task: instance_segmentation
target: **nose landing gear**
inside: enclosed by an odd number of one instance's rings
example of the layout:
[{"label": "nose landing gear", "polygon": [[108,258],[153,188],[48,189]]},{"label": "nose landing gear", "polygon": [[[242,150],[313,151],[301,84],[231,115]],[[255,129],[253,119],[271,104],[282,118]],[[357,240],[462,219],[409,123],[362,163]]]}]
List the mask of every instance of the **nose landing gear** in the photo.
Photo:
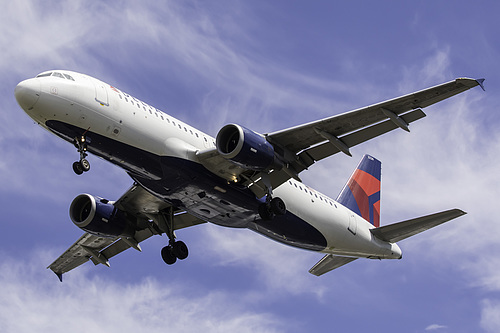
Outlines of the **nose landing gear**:
[{"label": "nose landing gear", "polygon": [[79,175],[90,170],[90,164],[88,160],[85,158],[88,156],[87,151],[87,141],[84,135],[83,134],[80,138],[76,137],[75,136],[74,143],[74,144],[78,151],[80,155],[80,160],[73,163],[73,169],[76,174]]}]

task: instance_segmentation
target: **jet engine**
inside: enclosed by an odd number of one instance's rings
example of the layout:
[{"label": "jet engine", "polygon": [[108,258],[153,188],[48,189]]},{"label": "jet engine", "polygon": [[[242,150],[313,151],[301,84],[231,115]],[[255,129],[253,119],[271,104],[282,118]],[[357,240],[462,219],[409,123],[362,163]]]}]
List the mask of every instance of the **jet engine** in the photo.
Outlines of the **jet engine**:
[{"label": "jet engine", "polygon": [[267,141],[265,137],[239,125],[233,124],[228,124],[221,129],[218,134],[216,140],[217,151],[225,158],[247,169],[258,171],[267,170],[273,168],[281,168],[283,164],[276,156],[273,146]]},{"label": "jet engine", "polygon": [[72,222],[81,229],[92,234],[105,237],[133,236],[134,230],[132,222],[128,217],[126,213],[118,209],[111,203],[107,200],[87,194],[80,194],[71,203],[69,212]]}]

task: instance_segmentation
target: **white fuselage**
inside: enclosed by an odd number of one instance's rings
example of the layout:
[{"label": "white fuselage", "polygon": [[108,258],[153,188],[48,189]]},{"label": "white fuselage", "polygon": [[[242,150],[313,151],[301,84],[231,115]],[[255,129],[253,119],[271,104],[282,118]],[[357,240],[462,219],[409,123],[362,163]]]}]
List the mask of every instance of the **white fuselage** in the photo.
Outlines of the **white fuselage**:
[{"label": "white fuselage", "polygon": [[[60,129],[67,127],[91,133],[110,142],[155,156],[173,158],[199,165],[196,156],[196,152],[215,148],[214,138],[119,90],[103,82],[89,76],[69,71],[52,71],[61,75],[43,76],[43,72],[39,77],[21,82],[16,89],[16,96],[24,111],[41,126],[69,141],[73,138]],[[370,231],[373,227],[370,223],[340,204],[295,180],[291,179],[275,189],[273,193],[285,202],[287,210],[298,220],[304,221],[321,234],[326,241],[321,252],[347,256],[375,258],[397,259],[401,258],[401,249],[395,244],[381,241],[372,235]],[[286,232],[277,232],[273,226],[259,224],[256,212],[249,212],[249,208],[238,206],[239,201],[224,197],[233,207],[231,211],[232,218],[228,219],[225,205],[213,207],[219,214],[204,215],[207,210],[202,208],[210,204],[206,198],[202,198],[189,191],[190,186],[183,185],[181,193],[172,193],[171,198],[183,198],[187,212],[205,220],[227,226],[247,227],[271,238],[293,246],[295,242],[288,240]],[[162,180],[162,174],[146,165],[131,161],[117,150],[100,150],[97,155],[122,167],[132,174],[138,175],[153,182]],[[247,218],[245,225],[238,224],[239,216]],[[218,191],[223,194],[227,190],[219,188]],[[218,203],[222,200],[211,200]],[[300,230],[294,232],[300,234]]]}]

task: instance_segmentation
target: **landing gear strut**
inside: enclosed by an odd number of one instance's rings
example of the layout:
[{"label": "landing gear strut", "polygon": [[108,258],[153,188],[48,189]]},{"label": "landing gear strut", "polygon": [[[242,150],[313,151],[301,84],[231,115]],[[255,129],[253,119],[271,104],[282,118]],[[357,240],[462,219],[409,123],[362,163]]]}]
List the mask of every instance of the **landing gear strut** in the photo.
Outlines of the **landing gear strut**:
[{"label": "landing gear strut", "polygon": [[169,245],[162,248],[161,253],[162,259],[166,264],[171,265],[175,263],[178,259],[183,260],[187,258],[189,253],[188,248],[184,242],[175,240],[175,237],[173,221],[173,207],[170,207],[159,215],[160,219],[159,220],[160,228],[166,233],[169,238]]},{"label": "landing gear strut", "polygon": [[73,163],[73,169],[76,174],[79,175],[90,170],[90,164],[86,158],[88,156],[87,151],[87,141],[84,135],[83,134],[80,138],[76,137],[74,140],[74,143],[80,155],[80,160]]},{"label": "landing gear strut", "polygon": [[268,174],[263,174],[262,179],[267,190],[266,202],[261,204],[258,209],[260,217],[264,220],[272,220],[275,215],[286,215],[286,206],[283,200],[278,197],[272,198],[272,187],[270,179]]}]

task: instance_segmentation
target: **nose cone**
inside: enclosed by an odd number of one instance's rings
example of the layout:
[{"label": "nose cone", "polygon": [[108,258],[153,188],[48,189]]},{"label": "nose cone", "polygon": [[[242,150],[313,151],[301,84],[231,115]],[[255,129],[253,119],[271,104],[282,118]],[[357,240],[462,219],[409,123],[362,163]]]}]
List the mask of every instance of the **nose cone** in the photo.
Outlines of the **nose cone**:
[{"label": "nose cone", "polygon": [[32,79],[24,80],[17,85],[15,89],[15,96],[18,103],[25,111],[31,110],[39,99],[41,89],[39,80],[35,78]]}]

